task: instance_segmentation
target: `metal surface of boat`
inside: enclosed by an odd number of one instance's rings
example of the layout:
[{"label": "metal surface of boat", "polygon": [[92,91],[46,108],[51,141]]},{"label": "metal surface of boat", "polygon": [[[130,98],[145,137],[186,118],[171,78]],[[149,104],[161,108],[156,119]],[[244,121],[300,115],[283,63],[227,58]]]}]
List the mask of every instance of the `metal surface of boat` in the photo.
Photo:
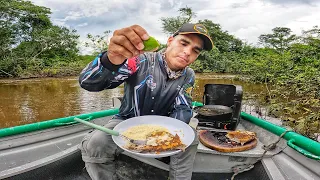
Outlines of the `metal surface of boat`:
[{"label": "metal surface of boat", "polygon": [[[77,147],[79,143],[86,133],[93,130],[82,124],[71,124],[42,130],[3,137],[0,140],[0,179],[90,179],[84,167],[80,152]],[[245,164],[249,164],[259,159],[264,153],[263,145],[267,145],[277,140],[280,137],[242,118],[237,128],[256,132],[258,139],[258,145],[253,149],[247,151],[231,153],[223,153],[212,150],[204,146],[200,143],[198,147],[198,152],[195,159],[193,179],[230,179],[236,167],[240,171],[247,167]],[[275,149],[269,151],[263,156],[262,160],[255,164],[253,169],[242,173],[236,176],[236,179],[272,179],[276,180],[289,179],[308,179],[320,180],[320,164],[319,160],[310,159],[288,146],[286,139],[281,139]],[[122,179],[167,179],[167,176],[169,168],[168,159],[155,159],[138,157],[124,152],[119,158],[117,172]],[[95,124],[103,125],[111,118],[111,114],[105,117],[100,117],[92,120]]]}]

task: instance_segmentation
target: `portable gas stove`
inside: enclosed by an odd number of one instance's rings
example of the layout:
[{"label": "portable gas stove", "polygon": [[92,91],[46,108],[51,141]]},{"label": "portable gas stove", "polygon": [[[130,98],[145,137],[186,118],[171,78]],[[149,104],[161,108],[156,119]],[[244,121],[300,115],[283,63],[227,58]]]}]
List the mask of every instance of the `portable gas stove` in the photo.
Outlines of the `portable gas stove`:
[{"label": "portable gas stove", "polygon": [[[224,113],[218,113],[214,115],[211,114],[209,115],[199,113],[193,118],[197,118],[199,121],[198,126],[201,128],[212,128],[230,130],[235,130],[240,121],[240,117],[242,98],[242,87],[237,85],[223,84],[206,84],[204,93],[203,98],[203,102],[204,106],[223,106],[232,110]],[[223,110],[228,110],[227,108]]]}]

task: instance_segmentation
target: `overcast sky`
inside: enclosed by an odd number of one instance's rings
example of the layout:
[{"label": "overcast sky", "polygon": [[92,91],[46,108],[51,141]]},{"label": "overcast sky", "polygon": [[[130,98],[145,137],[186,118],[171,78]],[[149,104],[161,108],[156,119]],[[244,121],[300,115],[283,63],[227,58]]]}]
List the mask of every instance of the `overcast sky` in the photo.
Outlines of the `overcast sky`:
[{"label": "overcast sky", "polygon": [[275,26],[288,27],[292,29],[294,33],[300,34],[302,30],[306,30],[311,28],[316,25],[320,25],[320,0],[223,0],[140,0],[128,0],[124,1],[112,0],[32,0],[35,4],[48,7],[52,10],[51,18],[54,24],[66,26],[70,28],[76,29],[81,36],[81,41],[86,40],[86,33],[97,34],[101,34],[106,30],[114,30],[135,24],[138,24],[145,28],[149,34],[157,38],[161,43],[165,43],[168,36],[162,32],[160,18],[163,17],[173,17],[178,15],[178,9],[186,6],[191,7],[196,14],[194,21],[204,19],[208,19],[221,25],[222,29],[239,38],[252,44],[257,44],[258,36],[264,33],[270,33]]}]

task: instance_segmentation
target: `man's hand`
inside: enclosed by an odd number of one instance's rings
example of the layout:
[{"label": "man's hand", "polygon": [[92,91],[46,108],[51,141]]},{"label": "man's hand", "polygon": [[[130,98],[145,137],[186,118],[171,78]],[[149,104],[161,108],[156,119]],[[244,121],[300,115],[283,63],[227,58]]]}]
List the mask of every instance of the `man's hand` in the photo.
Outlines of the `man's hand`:
[{"label": "man's hand", "polygon": [[149,39],[149,35],[147,33],[145,29],[138,25],[134,25],[129,27],[118,30],[117,30],[113,33],[113,37],[111,38],[110,43],[108,47],[108,58],[110,62],[116,65],[122,64],[126,59],[136,56],[144,52],[142,51],[144,47],[143,41]]}]

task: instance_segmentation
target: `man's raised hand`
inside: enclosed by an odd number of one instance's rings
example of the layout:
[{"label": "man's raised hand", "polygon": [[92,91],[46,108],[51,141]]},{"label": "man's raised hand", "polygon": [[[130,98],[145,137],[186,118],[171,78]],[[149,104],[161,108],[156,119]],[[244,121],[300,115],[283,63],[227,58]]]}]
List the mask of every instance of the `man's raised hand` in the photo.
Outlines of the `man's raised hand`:
[{"label": "man's raised hand", "polygon": [[135,25],[128,27],[117,30],[113,33],[113,37],[110,40],[110,42],[108,48],[108,58],[110,62],[116,65],[122,64],[126,59],[136,56],[142,53],[143,53],[144,46],[143,41],[148,40],[149,36],[145,29],[138,25]]}]

